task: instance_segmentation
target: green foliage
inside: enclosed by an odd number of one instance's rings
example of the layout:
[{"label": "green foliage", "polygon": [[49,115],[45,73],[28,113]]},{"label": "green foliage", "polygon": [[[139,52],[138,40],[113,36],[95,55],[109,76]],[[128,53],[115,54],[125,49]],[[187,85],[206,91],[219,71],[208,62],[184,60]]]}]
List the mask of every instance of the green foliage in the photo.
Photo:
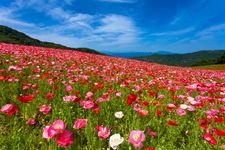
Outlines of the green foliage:
[{"label": "green foliage", "polygon": [[225,52],[219,59],[218,57],[216,64],[225,64]]},{"label": "green foliage", "polygon": [[225,64],[225,52],[222,56],[214,60],[203,60],[193,64],[192,66],[204,66],[208,65],[221,64]]},{"label": "green foliage", "polygon": [[88,48],[73,48],[67,47],[62,45],[49,42],[44,42],[30,37],[23,33],[13,29],[6,26],[4,26],[0,25],[0,42],[6,43],[17,44],[30,45],[34,46],[38,46],[52,48],[57,48],[68,49],[80,51],[89,53],[98,54],[103,54],[95,50]]},{"label": "green foliage", "polygon": [[203,61],[200,61],[196,63],[195,63],[191,66],[204,66],[214,64],[216,63],[216,60],[207,60],[209,61],[205,60],[201,60]]},{"label": "green foliage", "polygon": [[[146,61],[150,62],[154,62],[162,64],[178,66],[192,66],[196,64],[196,63],[202,65],[202,64],[207,65],[214,62],[214,60],[222,56],[225,51],[225,50],[203,50],[205,51],[200,51],[192,53],[182,54],[169,54],[165,55],[161,54],[156,54],[149,56],[139,57],[135,57],[134,59]],[[205,61],[206,60],[208,61]]]}]

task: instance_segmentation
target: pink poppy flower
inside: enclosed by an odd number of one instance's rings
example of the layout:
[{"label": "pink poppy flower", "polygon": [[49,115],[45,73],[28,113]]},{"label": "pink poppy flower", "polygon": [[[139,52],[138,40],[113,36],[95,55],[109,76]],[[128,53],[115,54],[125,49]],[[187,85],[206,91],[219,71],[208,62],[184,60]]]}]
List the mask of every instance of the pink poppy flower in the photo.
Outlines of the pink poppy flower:
[{"label": "pink poppy flower", "polygon": [[151,130],[148,134],[153,137],[157,136],[157,133],[152,131]]},{"label": "pink poppy flower", "polygon": [[139,109],[141,110],[138,111],[139,115],[145,117],[143,116],[148,116],[148,110]]},{"label": "pink poppy flower", "polygon": [[56,141],[59,146],[62,147],[67,147],[73,144],[74,142],[74,140],[72,132],[68,130],[64,130],[64,132],[60,134],[56,137]]},{"label": "pink poppy flower", "polygon": [[96,100],[100,103],[104,101],[105,100],[101,97],[100,97]]},{"label": "pink poppy flower", "polygon": [[51,139],[54,138],[57,133],[56,131],[51,129],[51,126],[46,126],[45,128],[44,126],[42,137],[47,139]]},{"label": "pink poppy flower", "polygon": [[217,140],[209,133],[205,133],[203,136],[204,140],[205,140],[210,143],[210,144],[215,145],[217,144]]},{"label": "pink poppy flower", "polygon": [[119,91],[117,92],[116,93],[116,97],[122,97],[122,93]]},{"label": "pink poppy flower", "polygon": [[6,114],[7,116],[11,116],[17,113],[18,111],[18,107],[12,103],[8,104],[7,104],[1,107],[0,112],[2,112]]},{"label": "pink poppy flower", "polygon": [[94,105],[95,105],[93,100],[86,100],[88,101],[83,101],[79,104],[81,104],[81,107],[82,105],[84,109],[89,109],[94,107]]},{"label": "pink poppy flower", "polygon": [[43,105],[39,107],[39,111],[43,113],[44,114],[49,114],[47,113],[51,112],[51,107],[46,105]]},{"label": "pink poppy flower", "polygon": [[180,116],[185,116],[186,115],[186,111],[184,109],[178,108],[176,111],[176,113]]},{"label": "pink poppy flower", "polygon": [[141,90],[141,87],[138,85],[135,86],[135,91],[138,92]]},{"label": "pink poppy flower", "polygon": [[131,132],[129,136],[129,142],[135,146],[136,147],[142,147],[143,146],[142,142],[144,141],[145,137],[144,132],[139,130],[135,130],[131,131]]},{"label": "pink poppy flower", "polygon": [[73,127],[74,129],[78,129],[85,128],[87,124],[87,121],[89,120],[85,119],[77,119],[74,124]]},{"label": "pink poppy flower", "polygon": [[160,94],[160,96],[159,94],[157,98],[160,99],[164,99],[166,97],[162,94]]},{"label": "pink poppy flower", "polygon": [[220,109],[220,110],[224,115],[225,113],[225,106],[222,106]]},{"label": "pink poppy flower", "polygon": [[37,123],[35,119],[33,118],[29,118],[26,122],[26,124],[31,125],[35,125]]},{"label": "pink poppy flower", "polygon": [[167,105],[168,107],[172,109],[172,108],[176,108],[176,105],[175,104],[171,104],[171,103]]},{"label": "pink poppy flower", "polygon": [[77,96],[73,95],[68,95],[70,96],[65,96],[63,97],[63,101],[68,102],[74,102],[79,101],[79,98]]},{"label": "pink poppy flower", "polygon": [[72,93],[73,89],[71,85],[67,85],[66,88],[66,92],[70,93],[71,91]]},{"label": "pink poppy flower", "polygon": [[138,104],[134,104],[134,110],[138,112],[140,109],[141,111],[141,106]]},{"label": "pink poppy flower", "polygon": [[53,123],[51,126],[51,129],[55,130],[57,133],[61,133],[65,130],[66,126],[66,124],[61,120],[57,120],[54,122]]},{"label": "pink poppy flower", "polygon": [[94,95],[93,92],[89,92],[91,91],[87,92],[85,97],[86,99],[90,99],[93,98]]},{"label": "pink poppy flower", "polygon": [[17,66],[9,66],[8,71],[13,71],[17,70]]},{"label": "pink poppy flower", "polygon": [[193,112],[191,111],[195,111],[197,109],[193,106],[188,106],[187,110]]},{"label": "pink poppy flower", "polygon": [[157,133],[153,131],[149,128],[147,128],[148,136],[149,134],[152,138],[153,137],[157,136]]},{"label": "pink poppy flower", "polygon": [[109,137],[110,133],[111,133],[109,128],[102,126],[98,126],[98,137],[103,138],[101,139],[105,139]]},{"label": "pink poppy flower", "polygon": [[211,116],[211,117],[217,115],[219,112],[220,111],[216,109],[212,109],[210,110],[206,110],[206,115]]}]

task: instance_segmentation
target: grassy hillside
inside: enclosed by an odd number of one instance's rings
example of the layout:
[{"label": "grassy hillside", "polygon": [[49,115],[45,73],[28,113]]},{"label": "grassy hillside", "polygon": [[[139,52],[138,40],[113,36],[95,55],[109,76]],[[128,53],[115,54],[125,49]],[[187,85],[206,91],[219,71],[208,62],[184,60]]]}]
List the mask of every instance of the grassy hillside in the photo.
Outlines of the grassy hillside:
[{"label": "grassy hillside", "polygon": [[215,70],[220,70],[225,71],[225,64],[216,64],[218,65],[213,65],[201,66],[193,67],[196,68],[204,69]]},{"label": "grassy hillside", "polygon": [[53,43],[49,42],[44,42],[30,37],[23,33],[13,29],[6,26],[4,26],[0,25],[0,42],[7,43],[18,44],[29,45],[38,46],[54,48],[58,48],[69,49],[76,50],[80,51],[85,52],[96,54],[101,54],[101,53],[95,50],[88,48],[73,48],[67,47],[63,45]]},{"label": "grassy hillside", "polygon": [[150,62],[154,62],[162,64],[178,66],[190,66],[194,64],[203,60],[213,60],[217,59],[223,55],[225,51],[225,50],[203,50],[198,52],[183,54],[167,54],[169,55],[156,54],[149,56],[139,57],[135,57],[134,59],[146,61]]}]

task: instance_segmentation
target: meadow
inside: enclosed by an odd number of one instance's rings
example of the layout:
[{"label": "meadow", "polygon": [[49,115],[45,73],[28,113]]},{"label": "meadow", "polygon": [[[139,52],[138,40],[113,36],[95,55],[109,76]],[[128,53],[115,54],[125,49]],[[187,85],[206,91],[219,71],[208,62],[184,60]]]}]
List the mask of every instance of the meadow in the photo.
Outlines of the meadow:
[{"label": "meadow", "polygon": [[225,126],[224,122],[225,110],[225,72],[190,68],[174,67],[139,61],[85,53],[77,51],[7,44],[0,43],[0,143],[0,150],[29,149],[53,149],[100,150],[112,149],[127,150],[137,149],[150,150],[200,150],[225,149]]},{"label": "meadow", "polygon": [[217,64],[215,65],[200,66],[195,67],[197,68],[202,69],[217,70],[225,71],[225,64]]}]

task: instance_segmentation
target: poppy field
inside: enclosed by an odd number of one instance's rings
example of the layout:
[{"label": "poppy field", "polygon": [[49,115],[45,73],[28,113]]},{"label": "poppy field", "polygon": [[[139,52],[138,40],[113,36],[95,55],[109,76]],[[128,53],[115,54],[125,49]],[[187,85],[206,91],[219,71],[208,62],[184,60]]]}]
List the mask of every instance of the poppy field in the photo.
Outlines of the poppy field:
[{"label": "poppy field", "polygon": [[220,71],[206,70],[191,68],[173,67],[127,59],[84,53],[76,51],[8,44],[0,43],[0,145],[0,150],[29,149],[55,149],[100,150],[114,149],[129,150],[135,149],[152,150],[178,150],[186,149],[190,150],[225,149],[225,72]]}]

